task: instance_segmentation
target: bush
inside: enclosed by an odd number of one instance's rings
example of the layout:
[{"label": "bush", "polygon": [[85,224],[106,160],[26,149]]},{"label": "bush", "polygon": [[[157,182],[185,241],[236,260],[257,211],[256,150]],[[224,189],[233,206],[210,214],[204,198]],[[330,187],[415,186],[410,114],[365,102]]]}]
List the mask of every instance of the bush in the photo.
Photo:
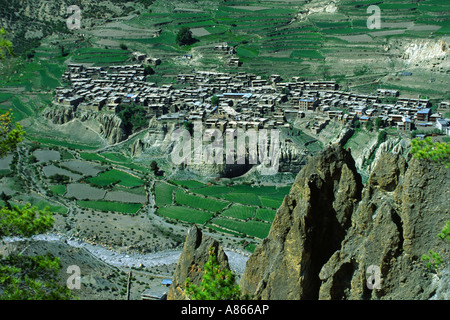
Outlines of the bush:
[{"label": "bush", "polygon": [[411,142],[412,147],[411,150],[411,154],[415,157],[421,159],[427,159],[436,163],[444,164],[448,169],[450,166],[450,145],[445,142],[440,143],[438,142],[433,143],[432,138],[428,136],[425,140],[413,139]]},{"label": "bush", "polygon": [[212,105],[217,106],[219,103],[219,97],[218,99],[217,95],[213,95],[211,98],[211,103]]},{"label": "bush", "polygon": [[153,75],[155,73],[154,69],[150,66],[146,66],[144,70],[144,74],[145,76],[149,75]]},{"label": "bush", "polygon": [[387,139],[387,132],[383,130],[384,131],[380,131],[378,135],[378,144],[380,144],[386,141]]}]

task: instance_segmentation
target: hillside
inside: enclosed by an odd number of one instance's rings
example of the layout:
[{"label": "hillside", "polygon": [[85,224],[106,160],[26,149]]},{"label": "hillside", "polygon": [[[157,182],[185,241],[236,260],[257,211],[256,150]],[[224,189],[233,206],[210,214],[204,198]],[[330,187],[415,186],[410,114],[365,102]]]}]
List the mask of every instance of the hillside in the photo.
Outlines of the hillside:
[{"label": "hillside", "polygon": [[[445,86],[449,68],[448,53],[448,40],[450,5],[444,0],[410,1],[406,0],[366,1],[343,0],[337,1],[314,0],[310,1],[167,1],[163,0],[123,2],[117,1],[101,1],[94,4],[88,1],[75,1],[82,13],[81,30],[68,30],[65,21],[70,16],[66,12],[68,1],[43,1],[9,2],[2,2],[0,9],[0,25],[10,30],[18,52],[25,52],[39,45],[39,41],[51,34],[59,34],[54,43],[64,46],[64,38],[79,34],[92,46],[102,48],[119,48],[120,44],[126,44],[130,50],[142,51],[152,57],[165,58],[153,80],[163,82],[181,71],[199,68],[206,70],[253,72],[266,77],[272,74],[279,74],[287,81],[293,76],[300,76],[306,79],[335,79],[345,88],[370,93],[379,87],[399,89],[404,93],[416,97],[419,90],[421,95],[432,97],[447,97],[448,93]],[[228,57],[213,51],[213,46],[226,41],[233,48],[243,65],[237,69],[227,65]],[[174,37],[181,26],[189,27],[198,41],[187,47],[178,47]],[[380,29],[368,29],[367,22],[371,14],[367,9],[371,4],[380,8]],[[70,41],[65,43],[68,56],[78,53],[70,48]],[[410,77],[397,76],[403,72],[412,72]],[[189,54],[191,59],[182,59],[183,54]]]},{"label": "hillside", "polygon": [[[7,29],[16,54],[0,62],[0,114],[11,111],[15,120],[24,127],[26,139],[15,152],[0,160],[0,206],[31,204],[41,209],[48,206],[56,219],[51,233],[63,237],[55,243],[36,240],[26,253],[50,252],[61,255],[64,268],[77,260],[88,270],[83,279],[86,290],[79,293],[82,299],[124,299],[126,271],[137,271],[131,299],[140,299],[144,288],[160,286],[161,279],[172,277],[186,232],[196,223],[206,235],[215,237],[229,254],[232,249],[231,267],[238,263],[241,276],[243,262],[254,252],[242,284],[247,292],[260,298],[352,298],[349,287],[361,293],[360,278],[366,263],[364,249],[379,254],[382,266],[394,269],[389,285],[393,288],[401,267],[425,273],[418,256],[436,244],[434,234],[440,225],[447,195],[437,187],[446,188],[448,172],[416,161],[406,162],[412,134],[393,120],[401,109],[413,118],[425,99],[431,116],[450,117],[448,103],[450,4],[445,0],[247,0],[135,0],[70,0],[0,0],[0,27]],[[256,166],[186,164],[173,162],[174,132],[188,124],[186,119],[196,119],[197,111],[205,113],[205,123],[218,115],[228,122],[213,122],[222,129],[240,125],[279,129],[281,139],[280,170],[274,175],[262,175]],[[284,281],[291,256],[294,262],[311,258],[312,265],[306,281],[310,291],[301,292]],[[379,110],[366,124],[357,120],[356,105],[367,103],[368,109],[377,88],[399,90],[400,97],[380,97]],[[68,244],[67,239],[75,239],[110,250],[105,262],[121,259],[120,267],[103,267],[102,258]],[[316,247],[308,247],[286,221],[295,222],[298,228],[310,228],[311,217],[313,230],[325,225],[324,231],[311,234],[312,240],[328,240]],[[70,4],[81,8],[81,29],[70,30],[66,23]],[[182,26],[190,28],[196,41],[186,46],[177,45],[176,36]],[[381,29],[368,29],[369,5],[380,8]],[[300,100],[310,95],[322,101],[315,111],[300,112]],[[380,252],[376,242],[367,242],[360,236],[377,237],[386,231],[386,252]],[[292,256],[285,251],[290,240],[307,249],[302,256]],[[428,233],[409,248],[416,226]],[[421,297],[430,297],[430,278],[418,281],[424,290]],[[220,112],[211,107],[213,94],[222,94]],[[374,298],[407,296],[390,289]],[[82,104],[71,105],[72,94],[87,97]],[[417,207],[433,220],[421,224]],[[324,210],[332,212],[322,220],[310,216]],[[414,98],[419,101],[403,107],[400,98]],[[323,256],[308,257],[310,249],[324,251]],[[374,119],[385,114],[387,121],[379,126]],[[243,90],[238,101],[229,98],[239,90]],[[288,242],[276,237],[292,232]],[[448,142],[443,133],[432,139]],[[125,73],[130,80],[124,86],[121,78]],[[323,191],[327,202],[314,196]],[[237,118],[226,105],[236,107]],[[378,136],[381,131],[386,135],[382,143]],[[270,253],[271,265],[263,264]],[[194,76],[199,81],[180,80]],[[329,149],[338,142],[343,148]],[[147,57],[141,67],[139,56]],[[327,231],[337,236],[332,242]],[[386,262],[390,258],[403,265]],[[430,136],[434,127],[424,130]]]}]

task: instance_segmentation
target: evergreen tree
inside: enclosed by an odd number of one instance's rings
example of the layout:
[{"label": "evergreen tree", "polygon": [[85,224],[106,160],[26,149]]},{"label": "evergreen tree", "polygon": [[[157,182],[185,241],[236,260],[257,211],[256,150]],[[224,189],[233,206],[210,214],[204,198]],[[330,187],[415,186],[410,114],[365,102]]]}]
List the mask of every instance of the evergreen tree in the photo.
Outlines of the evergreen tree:
[{"label": "evergreen tree", "polygon": [[154,160],[153,160],[150,165],[150,168],[156,175],[159,170],[159,168],[156,161]]},{"label": "evergreen tree", "polygon": [[219,103],[219,98],[215,95],[214,94],[211,98],[211,104],[215,106],[217,106]]},{"label": "evergreen tree", "polygon": [[[59,259],[49,255],[29,257],[13,251],[4,257],[0,255],[0,300],[19,300],[68,299],[72,298],[69,288],[58,285],[58,272],[61,268]],[[52,227],[54,220],[53,215],[48,208],[40,210],[28,204],[21,208],[10,206],[7,200],[5,206],[0,208],[0,239],[9,236],[20,236],[25,238],[48,231]],[[11,113],[0,115],[0,159],[15,148],[22,139],[24,133],[21,126],[17,124],[13,127]],[[10,200],[3,195],[3,199]]]},{"label": "evergreen tree", "polygon": [[8,32],[3,28],[0,28],[0,60],[4,59],[9,55],[14,55],[13,46],[11,41],[7,39]]},{"label": "evergreen tree", "polygon": [[241,297],[240,288],[236,283],[235,275],[228,269],[221,267],[214,252],[213,248],[210,248],[209,253],[209,258],[207,262],[204,266],[204,275],[201,284],[197,286],[192,283],[189,278],[186,281],[186,292],[188,297],[192,300],[237,300]]},{"label": "evergreen tree", "polygon": [[437,163],[445,164],[446,168],[450,168],[450,144],[445,142],[440,143],[438,142],[433,143],[432,138],[428,136],[425,140],[413,139],[411,142],[412,147],[411,149],[411,153],[415,157],[421,159],[427,159]]},{"label": "evergreen tree", "polygon": [[[50,255],[38,256],[26,256],[14,252],[5,257],[0,256],[0,300],[62,300],[72,298],[70,291],[67,287],[59,285],[57,276],[60,269],[60,260]],[[29,237],[49,230],[54,222],[54,218],[48,208],[41,211],[27,203],[24,208],[15,207],[11,209],[4,207],[0,209],[0,238],[7,236],[18,236]]]}]

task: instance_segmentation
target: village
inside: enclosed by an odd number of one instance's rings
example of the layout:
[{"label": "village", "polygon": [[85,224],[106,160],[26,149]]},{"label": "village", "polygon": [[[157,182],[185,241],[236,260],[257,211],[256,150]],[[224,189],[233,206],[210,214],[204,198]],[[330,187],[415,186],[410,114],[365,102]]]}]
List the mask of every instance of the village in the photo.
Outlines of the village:
[{"label": "village", "polygon": [[[206,128],[217,128],[223,132],[227,129],[240,128],[269,129],[289,127],[291,122],[303,117],[313,117],[314,123],[312,130],[317,134],[333,119],[345,123],[352,123],[358,120],[360,124],[377,121],[384,127],[396,127],[399,132],[409,133],[414,130],[422,132],[438,129],[444,134],[450,135],[450,121],[442,116],[450,110],[450,101],[441,101],[433,113],[429,99],[409,98],[401,97],[398,90],[378,89],[375,95],[366,95],[341,90],[335,81],[306,81],[298,77],[293,77],[289,82],[283,81],[279,75],[273,75],[268,79],[263,79],[259,76],[242,72],[228,73],[209,71],[198,71],[188,74],[178,74],[175,84],[158,85],[146,81],[146,72],[145,65],[158,65],[162,61],[134,52],[134,64],[104,67],[87,67],[80,64],[70,64],[62,79],[70,86],[57,88],[54,103],[60,105],[84,111],[117,113],[120,105],[133,104],[142,106],[149,118],[154,117],[163,122],[202,121]],[[395,103],[384,103],[387,101],[395,101]]]}]

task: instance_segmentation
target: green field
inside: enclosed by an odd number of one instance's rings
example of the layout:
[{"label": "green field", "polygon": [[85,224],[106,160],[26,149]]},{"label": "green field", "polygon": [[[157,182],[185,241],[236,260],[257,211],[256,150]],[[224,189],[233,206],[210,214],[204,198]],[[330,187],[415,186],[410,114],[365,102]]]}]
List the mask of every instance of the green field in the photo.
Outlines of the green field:
[{"label": "green field", "polygon": [[261,208],[257,208],[256,211],[255,219],[271,222],[274,220],[276,214],[276,210],[266,209]]},{"label": "green field", "polygon": [[175,220],[178,220],[190,223],[203,224],[212,218],[213,214],[212,213],[190,208],[178,206],[170,206],[158,209],[158,214]]},{"label": "green field", "polygon": [[55,194],[63,196],[66,192],[66,186],[64,185],[53,185],[48,188]]},{"label": "green field", "polygon": [[230,193],[225,195],[224,194],[223,198],[232,202],[249,205],[256,206],[260,206],[261,202],[259,198],[256,194],[250,193]]},{"label": "green field", "polygon": [[266,238],[269,232],[271,224],[263,222],[257,221],[251,221],[243,222],[221,217],[216,218],[212,219],[211,223],[223,228],[238,232],[246,235],[255,237],[261,239]]},{"label": "green field", "polygon": [[[248,236],[262,239],[266,237],[276,213],[276,209],[280,206],[285,196],[289,192],[290,187],[261,186],[257,187],[245,184],[228,186],[218,185],[206,185],[195,180],[173,180],[170,185],[159,181],[155,186],[155,196],[158,207],[157,214],[176,220],[185,222],[206,224],[212,230],[237,236]],[[187,185],[189,190],[193,194],[186,192]],[[176,199],[171,199],[174,193]]]},{"label": "green field", "polygon": [[176,187],[166,183],[161,182],[157,182],[155,186],[155,197],[156,205],[160,207],[167,205],[172,204],[173,200],[173,191],[174,191]]},{"label": "green field", "polygon": [[127,163],[131,162],[131,159],[120,153],[102,153],[99,155],[111,161],[116,162],[123,163]]},{"label": "green field", "polygon": [[97,154],[98,153],[93,153],[81,152],[80,155],[82,159],[90,161],[104,161],[105,159]]},{"label": "green field", "polygon": [[209,196],[213,196],[217,197],[219,196],[233,191],[233,189],[229,187],[223,186],[206,186],[208,187],[204,187],[195,189],[195,193],[202,195]]},{"label": "green field", "polygon": [[221,216],[234,218],[242,220],[250,219],[254,216],[255,208],[253,207],[245,206],[237,204],[234,204],[229,208],[223,211]]},{"label": "green field", "polygon": [[121,64],[125,62],[130,59],[129,52],[125,50],[110,49],[90,48],[81,48],[73,53],[72,61],[75,63],[92,63],[96,65],[117,64]]},{"label": "green field", "polygon": [[124,213],[129,214],[136,214],[138,210],[143,206],[139,203],[125,203],[121,202],[99,201],[84,201],[80,200],[76,202],[80,207],[85,208],[102,211],[107,211]]},{"label": "green field", "polygon": [[170,181],[177,185],[182,186],[189,189],[198,188],[200,188],[206,186],[205,184],[194,180],[178,180],[174,181]]},{"label": "green field", "polygon": [[113,184],[117,184],[121,186],[130,187],[134,187],[144,185],[145,181],[139,178],[135,177],[130,174],[120,170],[113,169],[108,171],[101,173],[95,177],[89,179],[90,182],[96,185],[101,186],[105,186]]},{"label": "green field", "polygon": [[176,190],[176,196],[175,200],[177,204],[181,205],[185,205],[193,208],[197,208],[207,210],[213,212],[221,211],[227,206],[229,205],[229,202],[213,199],[206,198],[199,196],[188,194],[182,190]]}]

